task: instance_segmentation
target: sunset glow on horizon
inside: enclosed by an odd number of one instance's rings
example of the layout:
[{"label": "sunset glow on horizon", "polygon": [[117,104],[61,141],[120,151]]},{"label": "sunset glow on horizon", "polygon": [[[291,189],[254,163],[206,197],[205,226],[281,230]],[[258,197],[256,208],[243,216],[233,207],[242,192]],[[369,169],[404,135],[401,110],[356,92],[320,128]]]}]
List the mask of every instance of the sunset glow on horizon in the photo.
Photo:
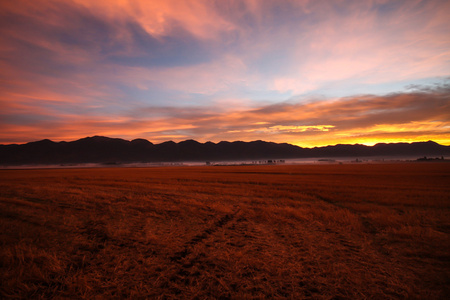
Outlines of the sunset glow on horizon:
[{"label": "sunset glow on horizon", "polygon": [[242,1],[120,0],[39,0],[33,1],[18,0],[0,2],[0,144],[23,143],[39,140],[68,141],[96,135],[128,139],[143,138],[155,143],[193,139],[200,142],[247,141],[261,140],[310,147],[340,144],[366,144],[425,141],[431,140],[444,145],[450,145],[450,2],[445,0],[308,1],[246,0]]}]

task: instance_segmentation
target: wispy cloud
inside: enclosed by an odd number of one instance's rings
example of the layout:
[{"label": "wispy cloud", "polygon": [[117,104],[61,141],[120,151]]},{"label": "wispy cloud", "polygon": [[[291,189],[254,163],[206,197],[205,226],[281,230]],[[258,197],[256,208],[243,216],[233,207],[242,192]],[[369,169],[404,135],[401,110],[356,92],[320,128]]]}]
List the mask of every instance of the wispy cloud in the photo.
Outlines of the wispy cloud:
[{"label": "wispy cloud", "polygon": [[[61,115],[59,119],[48,120],[46,112],[36,113],[31,123],[33,128],[15,125],[8,119],[2,118],[2,127],[13,129],[15,138],[22,142],[38,137],[53,137],[59,141],[66,136],[84,136],[98,134],[131,139],[141,137],[156,142],[172,139],[178,141],[192,138],[200,141],[241,140],[256,140],[260,139],[278,142],[289,142],[304,146],[309,146],[356,142],[370,144],[386,141],[411,141],[431,139],[446,143],[450,134],[450,86],[442,86],[429,90],[390,94],[382,96],[368,95],[340,98],[331,100],[325,99],[307,103],[282,103],[251,109],[222,112],[213,107],[208,109],[191,107],[144,107],[137,110],[129,111],[126,117],[114,118],[93,116]],[[7,135],[6,139],[13,138]]]},{"label": "wispy cloud", "polygon": [[403,87],[431,81],[442,82],[450,75],[449,2],[444,0],[422,1],[277,1],[273,0],[219,1],[198,0],[137,1],[103,0],[33,1],[18,0],[0,2],[0,142],[24,142],[41,138],[64,140],[99,134],[128,138],[143,137],[153,140],[194,138],[200,140],[246,140],[261,139],[310,145],[343,142],[367,142],[385,139],[394,140],[435,139],[448,143],[448,89],[432,87],[427,90],[408,90]]}]

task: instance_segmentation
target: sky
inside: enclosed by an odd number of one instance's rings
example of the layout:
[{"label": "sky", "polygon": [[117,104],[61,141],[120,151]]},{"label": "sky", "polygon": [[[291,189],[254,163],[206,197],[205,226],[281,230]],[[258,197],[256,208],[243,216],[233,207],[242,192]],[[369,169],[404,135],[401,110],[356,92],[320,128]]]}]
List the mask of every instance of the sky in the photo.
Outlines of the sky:
[{"label": "sky", "polygon": [[45,139],[56,141],[70,141],[96,135],[128,139],[144,138],[154,143],[192,139],[202,142],[265,140],[275,142],[285,142],[305,147],[356,143],[370,145],[380,143],[426,141],[431,140],[450,146],[450,0],[354,0],[239,0],[129,0],[0,0],[0,144],[23,143]]}]

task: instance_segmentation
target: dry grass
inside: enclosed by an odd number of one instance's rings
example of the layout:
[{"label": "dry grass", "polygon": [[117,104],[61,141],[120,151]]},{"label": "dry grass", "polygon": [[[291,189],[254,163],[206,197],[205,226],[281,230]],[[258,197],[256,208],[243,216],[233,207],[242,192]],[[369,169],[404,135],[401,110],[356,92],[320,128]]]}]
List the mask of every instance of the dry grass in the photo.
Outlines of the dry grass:
[{"label": "dry grass", "polygon": [[263,298],[366,299],[413,298],[445,299],[449,296],[450,254],[450,169],[447,163],[406,163],[400,164],[310,165],[287,166],[193,167],[32,170],[0,170],[0,292],[2,298],[108,298],[259,299]]}]

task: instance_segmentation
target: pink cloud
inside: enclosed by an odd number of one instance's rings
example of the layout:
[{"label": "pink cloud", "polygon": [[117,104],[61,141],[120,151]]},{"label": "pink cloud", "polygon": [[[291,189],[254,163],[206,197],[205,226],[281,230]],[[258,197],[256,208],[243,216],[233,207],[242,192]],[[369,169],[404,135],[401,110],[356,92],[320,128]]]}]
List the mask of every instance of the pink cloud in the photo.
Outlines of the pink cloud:
[{"label": "pink cloud", "polygon": [[450,76],[450,23],[448,19],[450,5],[449,1],[277,1],[273,0],[253,1],[118,1],[25,1],[1,1],[0,8],[0,69],[1,141],[26,141],[42,138],[66,139],[98,134],[122,137],[143,137],[151,140],[171,137],[175,139],[192,138],[203,140],[267,139],[278,141],[321,143],[357,139],[391,137],[412,139],[427,136],[444,137],[448,132],[448,98],[442,90],[375,96],[364,96],[306,101],[300,96],[292,98],[288,103],[278,103],[293,96],[335,88],[384,84]]},{"label": "pink cloud", "polygon": [[[306,103],[283,103],[256,108],[222,112],[212,107],[208,110],[188,107],[180,108],[142,108],[136,113],[130,112],[129,116],[115,118],[94,116],[61,115],[59,119],[46,120],[46,111],[36,112],[36,116],[42,116],[29,125],[15,125],[3,121],[1,126],[8,130],[1,137],[2,142],[15,136],[14,140],[23,142],[43,138],[53,138],[57,140],[63,140],[73,136],[80,137],[94,135],[103,135],[127,138],[146,138],[154,142],[162,142],[169,137],[177,141],[191,138],[204,142],[209,140],[217,142],[221,140],[266,140],[278,142],[288,142],[305,146],[322,145],[337,143],[361,142],[370,143],[381,142],[385,139],[406,141],[435,139],[445,144],[450,144],[450,105],[448,100],[449,90],[448,85],[432,89],[381,96],[370,95],[340,98],[331,101],[327,99]],[[145,110],[158,112],[159,117],[148,116]]]}]

